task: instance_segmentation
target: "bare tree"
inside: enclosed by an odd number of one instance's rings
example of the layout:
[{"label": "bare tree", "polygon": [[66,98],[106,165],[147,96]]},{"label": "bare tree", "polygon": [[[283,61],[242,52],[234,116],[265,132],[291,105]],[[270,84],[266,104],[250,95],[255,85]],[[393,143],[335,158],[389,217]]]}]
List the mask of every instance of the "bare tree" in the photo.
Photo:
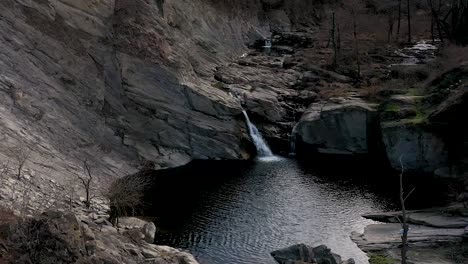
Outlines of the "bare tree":
[{"label": "bare tree", "polygon": [[[334,11],[332,11],[332,23],[331,28],[329,41],[331,40],[332,47],[334,52],[333,63],[333,67],[336,68],[338,63],[338,55],[339,49],[338,51],[337,34],[337,29],[336,16],[336,12]],[[327,47],[329,44],[328,42]]]},{"label": "bare tree", "polygon": [[412,38],[411,23],[411,9],[410,4],[411,4],[410,0],[407,0],[407,11],[408,15],[407,13],[408,21],[408,43],[411,43],[412,42]]},{"label": "bare tree", "polygon": [[402,0],[398,0],[398,15],[397,32],[397,41],[399,41],[400,37],[401,24],[402,16]]},{"label": "bare tree", "polygon": [[357,80],[359,81],[361,78],[361,65],[360,61],[359,44],[357,33],[357,26],[356,17],[356,13],[354,9],[352,9],[353,23],[353,32],[354,40],[355,52],[357,67]]},{"label": "bare tree", "polygon": [[87,208],[90,208],[92,199],[95,197],[91,195],[92,188],[94,183],[93,175],[90,167],[86,158],[83,162],[84,175],[77,175],[78,178],[84,190],[86,195],[84,203]]},{"label": "bare tree", "polygon": [[395,15],[394,7],[391,6],[388,11],[387,16],[388,27],[387,32],[387,42],[391,42],[394,29]]},{"label": "bare tree", "polygon": [[413,192],[415,189],[413,188],[405,197],[403,180],[405,169],[403,163],[403,156],[404,155],[400,156],[400,161],[401,171],[399,177],[399,195],[402,212],[401,219],[399,219],[402,229],[401,240],[402,238],[401,257],[401,264],[407,264],[408,239],[408,233],[409,229],[408,220],[408,215],[406,209],[406,204],[405,206],[406,201]]},{"label": "bare tree", "polygon": [[150,187],[151,183],[150,179],[144,174],[137,174],[135,175],[129,175],[115,181],[111,185],[106,196],[110,202],[110,220],[113,225],[117,225],[119,217],[125,216],[134,215],[144,207],[144,199],[145,191]]},{"label": "bare tree", "polygon": [[442,5],[442,0],[438,0],[438,4],[436,9],[434,2],[433,4],[433,0],[428,0],[428,4],[430,7],[432,16],[431,21],[431,31],[433,40],[435,43],[434,28],[434,23],[437,28],[437,30],[438,36],[441,42],[444,42],[444,37],[442,31],[442,24],[440,18],[441,13],[443,4]]},{"label": "bare tree", "polygon": [[10,169],[9,164],[10,166],[10,162],[9,160],[6,162],[1,164],[0,167],[0,180],[4,178],[6,174],[7,175],[9,173]]},{"label": "bare tree", "polygon": [[18,147],[11,148],[11,153],[17,164],[17,178],[20,179],[22,175],[22,171],[26,163],[29,159],[31,154],[31,150],[26,147],[22,146],[18,146]]}]

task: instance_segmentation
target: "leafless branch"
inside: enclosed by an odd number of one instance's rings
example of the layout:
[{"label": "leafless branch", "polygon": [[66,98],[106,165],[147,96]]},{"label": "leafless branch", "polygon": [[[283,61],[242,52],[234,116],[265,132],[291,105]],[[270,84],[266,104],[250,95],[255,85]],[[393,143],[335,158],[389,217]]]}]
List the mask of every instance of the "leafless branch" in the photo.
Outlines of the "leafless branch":
[{"label": "leafless branch", "polygon": [[91,195],[92,187],[93,183],[94,185],[94,180],[91,168],[86,158],[83,162],[84,175],[76,175],[79,180],[86,194],[85,203],[85,205],[88,209],[91,205],[91,201],[96,197],[93,195]]},{"label": "leafless branch", "polygon": [[24,146],[18,146],[10,149],[10,151],[17,164],[17,178],[20,179],[22,175],[22,171],[25,165],[29,159],[31,154],[31,150],[28,148]]}]

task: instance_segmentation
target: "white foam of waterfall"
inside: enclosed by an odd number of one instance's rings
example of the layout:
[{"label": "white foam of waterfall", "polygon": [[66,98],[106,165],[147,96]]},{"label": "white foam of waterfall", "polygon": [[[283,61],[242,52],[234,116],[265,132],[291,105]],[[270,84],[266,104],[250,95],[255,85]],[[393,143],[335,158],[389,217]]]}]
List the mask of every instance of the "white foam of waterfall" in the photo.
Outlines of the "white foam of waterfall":
[{"label": "white foam of waterfall", "polygon": [[245,118],[249,131],[249,133],[253,142],[256,147],[259,156],[262,157],[274,157],[274,156],[268,145],[263,138],[261,134],[257,128],[250,120],[246,111],[243,111]]}]

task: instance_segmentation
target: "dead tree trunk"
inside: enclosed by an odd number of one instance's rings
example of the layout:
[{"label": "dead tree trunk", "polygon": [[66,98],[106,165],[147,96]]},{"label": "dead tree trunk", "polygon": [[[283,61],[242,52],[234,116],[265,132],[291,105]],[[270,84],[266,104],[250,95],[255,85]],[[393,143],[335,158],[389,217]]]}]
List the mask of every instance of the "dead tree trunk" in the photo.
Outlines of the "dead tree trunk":
[{"label": "dead tree trunk", "polygon": [[355,47],[355,52],[357,67],[357,80],[358,82],[361,78],[361,66],[360,61],[359,44],[357,32],[357,29],[356,14],[354,10],[352,11],[353,17],[353,31]]},{"label": "dead tree trunk", "polygon": [[334,52],[333,65],[334,68],[336,68],[338,63],[338,51],[336,37],[336,18],[334,10],[332,13],[332,23],[331,36],[332,44]]},{"label": "dead tree trunk", "polygon": [[411,23],[411,9],[410,4],[411,4],[410,0],[407,0],[407,9],[408,15],[407,13],[408,21],[408,43],[411,43],[412,42],[412,38]]},{"label": "dead tree trunk", "polygon": [[388,27],[387,38],[387,42],[391,42],[393,34],[394,22],[394,9],[393,7],[389,10],[388,15]]},{"label": "dead tree trunk", "polygon": [[400,222],[402,229],[401,240],[402,238],[401,255],[401,264],[407,264],[408,241],[408,234],[409,228],[408,221],[408,217],[406,209],[406,201],[413,192],[414,188],[405,196],[404,189],[403,179],[405,170],[402,159],[404,158],[401,155],[400,159],[401,171],[399,177],[399,195],[402,212],[402,216],[401,217]]},{"label": "dead tree trunk", "polygon": [[399,0],[398,3],[398,15],[397,32],[397,41],[399,41],[400,37],[401,24],[402,16],[402,0]]},{"label": "dead tree trunk", "polygon": [[84,160],[83,163],[84,175],[78,175],[78,178],[84,189],[86,197],[84,202],[86,207],[86,208],[90,208],[91,204],[91,200],[95,197],[91,196],[91,192],[93,181],[93,177],[90,166],[89,165],[87,160]]}]

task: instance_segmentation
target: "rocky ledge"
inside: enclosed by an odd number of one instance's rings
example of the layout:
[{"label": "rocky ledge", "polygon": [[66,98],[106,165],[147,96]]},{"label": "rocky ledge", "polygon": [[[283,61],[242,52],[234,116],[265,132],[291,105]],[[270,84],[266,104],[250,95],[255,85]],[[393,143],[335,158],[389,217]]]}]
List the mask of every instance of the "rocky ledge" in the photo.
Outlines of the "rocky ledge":
[{"label": "rocky ledge", "polygon": [[[468,213],[465,208],[452,207],[447,208],[442,208],[413,211],[409,211],[409,216],[408,220],[410,227],[408,238],[408,259],[413,263],[467,263],[465,262],[457,262],[453,255],[460,255],[457,258],[465,255],[466,238],[468,238]],[[352,234],[352,240],[364,251],[372,256],[378,255],[387,257],[393,259],[399,259],[401,243],[401,225],[398,220],[401,216],[401,212],[392,212],[390,213],[384,213],[364,215],[363,217],[374,220],[384,222],[383,224],[377,224],[369,225],[365,230],[363,234],[355,233]]]},{"label": "rocky ledge", "polygon": [[198,264],[194,257],[188,253],[169,247],[152,244],[156,229],[153,223],[149,223],[136,219],[127,219],[122,222],[131,225],[125,225],[115,228],[106,220],[106,216],[93,212],[88,214],[65,212],[46,212],[37,217],[21,221],[14,221],[6,225],[2,222],[2,230],[8,230],[5,238],[2,232],[2,238],[6,241],[3,245],[5,249],[0,258],[8,263],[32,263],[45,264],[56,263],[117,264],[123,263],[130,264],[150,263],[159,264]]}]

